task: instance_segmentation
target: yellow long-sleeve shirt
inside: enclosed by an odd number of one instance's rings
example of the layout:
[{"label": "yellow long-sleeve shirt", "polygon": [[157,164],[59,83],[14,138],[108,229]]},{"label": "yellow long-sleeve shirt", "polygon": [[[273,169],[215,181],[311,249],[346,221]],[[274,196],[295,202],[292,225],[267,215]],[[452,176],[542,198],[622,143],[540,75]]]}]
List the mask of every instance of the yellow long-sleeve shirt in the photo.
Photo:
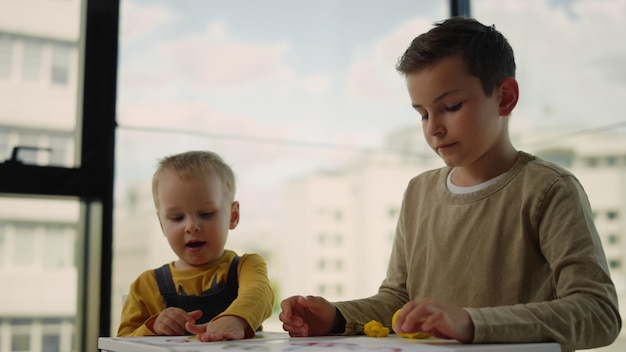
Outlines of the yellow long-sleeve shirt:
[{"label": "yellow long-sleeve shirt", "polygon": [[[253,332],[257,330],[265,319],[269,318],[274,302],[274,294],[269,282],[266,264],[263,258],[257,254],[243,254],[238,265],[238,279],[239,283],[238,296],[226,310],[213,319],[226,315],[231,315],[240,317],[247,321]],[[154,270],[146,270],[132,284],[122,312],[121,322],[116,336],[150,336],[155,334],[151,328],[159,313],[165,309],[164,303],[158,287]],[[187,295],[200,295],[211,287],[213,277],[217,274],[217,282],[226,281],[231,261],[237,254],[227,249],[219,260],[209,265],[189,270],[178,270],[174,267],[173,262],[169,264],[175,286],[178,290],[182,287]]]}]

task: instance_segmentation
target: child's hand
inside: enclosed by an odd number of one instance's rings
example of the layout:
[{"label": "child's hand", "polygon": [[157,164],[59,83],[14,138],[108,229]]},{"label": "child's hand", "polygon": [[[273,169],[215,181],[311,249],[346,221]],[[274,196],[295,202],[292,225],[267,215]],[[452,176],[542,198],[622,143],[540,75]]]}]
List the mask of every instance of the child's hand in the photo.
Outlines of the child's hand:
[{"label": "child's hand", "polygon": [[471,343],[474,336],[474,325],[468,313],[462,308],[447,306],[433,299],[424,299],[426,300],[413,301],[406,304],[398,315],[396,321],[396,326],[393,327],[394,331],[401,333],[406,333],[425,332],[437,338],[455,339],[462,343]]},{"label": "child's hand", "polygon": [[176,307],[168,307],[159,314],[154,323],[152,328],[157,335],[177,336],[186,335],[185,324],[188,323],[193,323],[202,316],[202,311],[198,310],[192,311],[188,313],[181,309]]},{"label": "child's hand", "polygon": [[283,322],[283,329],[288,332],[290,336],[295,337],[317,336],[326,335],[332,331],[333,325],[337,315],[335,306],[330,303],[324,298],[316,296],[294,296],[284,299],[281,303],[281,311],[278,318]]},{"label": "child's hand", "polygon": [[246,321],[240,317],[234,316],[224,316],[204,324],[195,324],[192,322],[187,323],[185,326],[188,331],[193,334],[197,334],[198,340],[205,342],[229,340],[239,340],[245,338],[246,329],[250,330]]}]

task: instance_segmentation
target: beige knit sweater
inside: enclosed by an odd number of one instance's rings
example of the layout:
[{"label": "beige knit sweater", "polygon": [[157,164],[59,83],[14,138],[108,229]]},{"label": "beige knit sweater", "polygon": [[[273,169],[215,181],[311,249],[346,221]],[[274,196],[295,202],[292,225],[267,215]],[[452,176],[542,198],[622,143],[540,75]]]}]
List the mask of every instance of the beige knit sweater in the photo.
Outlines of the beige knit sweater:
[{"label": "beige knit sweater", "polygon": [[374,318],[389,327],[393,313],[408,301],[429,297],[464,308],[469,312],[475,327],[473,343],[557,341],[564,351],[609,345],[618,336],[621,324],[615,288],[610,277],[604,252],[592,218],[592,212],[586,195],[578,180],[565,169],[519,151],[515,165],[496,183],[480,191],[467,194],[453,194],[446,188],[446,177],[451,169],[446,167],[424,173],[411,180],[405,194],[387,274],[377,294],[369,298],[334,303],[346,319],[346,334],[362,333],[364,324]]}]

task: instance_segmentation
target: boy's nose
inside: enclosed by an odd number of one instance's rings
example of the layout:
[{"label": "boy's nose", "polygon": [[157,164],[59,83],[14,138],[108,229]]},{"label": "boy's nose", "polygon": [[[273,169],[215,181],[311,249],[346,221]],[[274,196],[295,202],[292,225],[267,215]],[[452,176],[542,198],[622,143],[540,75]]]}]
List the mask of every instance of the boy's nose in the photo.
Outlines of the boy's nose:
[{"label": "boy's nose", "polygon": [[428,120],[426,130],[428,135],[435,136],[443,134],[445,130],[445,127],[440,123],[439,119],[437,119],[431,116]]}]

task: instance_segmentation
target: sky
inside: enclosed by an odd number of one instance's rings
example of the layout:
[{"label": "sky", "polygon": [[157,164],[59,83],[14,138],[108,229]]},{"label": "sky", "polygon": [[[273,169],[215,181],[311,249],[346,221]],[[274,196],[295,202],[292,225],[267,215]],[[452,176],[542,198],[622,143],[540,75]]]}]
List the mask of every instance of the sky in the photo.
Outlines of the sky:
[{"label": "sky", "polygon": [[[433,23],[449,16],[448,0],[319,0],[313,1],[257,0],[121,0],[118,88],[118,124],[116,177],[120,186],[149,180],[157,160],[166,155],[190,149],[211,149],[221,154],[237,172],[242,197],[250,199],[269,199],[288,180],[319,169],[343,167],[365,152],[383,148],[385,138],[391,131],[419,125],[419,115],[411,108],[403,79],[394,69],[396,61],[414,37],[431,28]],[[521,98],[512,116],[511,132],[554,131],[555,136],[569,129],[594,128],[626,121],[621,109],[626,93],[626,51],[626,0],[473,0],[471,14],[484,24],[493,25],[506,36],[515,50]],[[264,204],[252,210],[260,212],[267,210]]]}]

